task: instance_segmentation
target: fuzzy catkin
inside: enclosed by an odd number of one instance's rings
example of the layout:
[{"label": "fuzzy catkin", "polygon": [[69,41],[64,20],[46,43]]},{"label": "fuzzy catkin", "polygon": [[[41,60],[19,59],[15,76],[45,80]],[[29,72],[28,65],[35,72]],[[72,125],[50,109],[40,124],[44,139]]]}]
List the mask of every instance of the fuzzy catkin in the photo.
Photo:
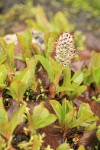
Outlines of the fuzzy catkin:
[{"label": "fuzzy catkin", "polygon": [[55,51],[56,53],[55,58],[57,62],[61,64],[65,67],[66,65],[70,64],[72,59],[74,55],[76,50],[75,47],[73,40],[73,38],[71,34],[67,33],[62,33],[64,34],[60,35],[59,39],[56,41],[55,46]]}]

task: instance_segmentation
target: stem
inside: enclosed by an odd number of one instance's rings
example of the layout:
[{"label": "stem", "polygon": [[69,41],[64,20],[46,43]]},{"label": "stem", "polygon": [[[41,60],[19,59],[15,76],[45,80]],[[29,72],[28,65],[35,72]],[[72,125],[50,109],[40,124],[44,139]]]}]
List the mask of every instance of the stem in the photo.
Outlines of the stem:
[{"label": "stem", "polygon": [[64,78],[63,79],[63,86],[67,86],[65,85],[69,86],[71,82],[71,70],[69,66],[66,66],[63,71]]},{"label": "stem", "polygon": [[10,150],[8,149],[12,150],[16,150],[12,147],[11,143],[12,143],[13,136],[10,136],[9,141],[8,139],[7,148],[6,146],[5,150]]}]

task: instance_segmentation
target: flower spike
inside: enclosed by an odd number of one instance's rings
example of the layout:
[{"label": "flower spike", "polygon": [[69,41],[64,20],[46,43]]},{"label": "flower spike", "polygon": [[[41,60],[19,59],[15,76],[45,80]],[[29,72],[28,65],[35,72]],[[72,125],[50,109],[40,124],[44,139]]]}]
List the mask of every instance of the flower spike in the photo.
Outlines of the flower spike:
[{"label": "flower spike", "polygon": [[59,39],[55,42],[54,48],[55,52],[55,58],[57,62],[61,64],[65,67],[66,65],[70,64],[72,59],[74,55],[76,50],[74,44],[72,35],[68,33],[62,33],[64,34],[60,35]]}]

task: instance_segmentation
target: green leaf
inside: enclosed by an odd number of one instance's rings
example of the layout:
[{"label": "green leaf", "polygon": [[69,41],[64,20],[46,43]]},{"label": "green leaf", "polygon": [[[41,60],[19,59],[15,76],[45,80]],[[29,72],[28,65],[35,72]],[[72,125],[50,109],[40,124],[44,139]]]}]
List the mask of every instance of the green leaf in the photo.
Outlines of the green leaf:
[{"label": "green leaf", "polygon": [[62,102],[62,106],[63,114],[62,118],[64,116],[65,118],[66,113],[70,112],[69,111],[69,107],[68,102],[65,98]]},{"label": "green leaf", "polygon": [[85,68],[83,71],[84,75],[84,84],[89,86],[90,84],[94,82],[93,76],[90,71]]},{"label": "green leaf", "polygon": [[100,126],[98,126],[98,129],[96,133],[98,139],[100,142]]},{"label": "green leaf", "polygon": [[49,60],[44,57],[40,55],[36,55],[35,57],[39,62],[40,60],[40,62],[43,66],[47,72],[52,83],[54,80],[54,73],[51,65],[49,61],[47,61]]},{"label": "green leaf", "polygon": [[90,104],[82,103],[79,108],[78,114],[78,118],[81,118],[84,122],[88,122],[97,121],[99,118],[96,116],[94,114],[91,110],[90,106],[88,105]]},{"label": "green leaf", "polygon": [[53,123],[54,121],[55,123],[56,117],[54,114],[48,114],[48,115],[44,117],[44,120],[43,118],[43,114],[48,112],[45,111],[43,112],[42,113],[40,118],[39,116],[40,121],[36,123],[36,125],[35,129],[37,129],[45,127]]},{"label": "green leaf", "polygon": [[25,83],[21,81],[14,81],[12,82],[11,83],[10,88],[11,96],[12,96],[14,100],[18,101],[20,103],[23,98],[23,96],[27,88],[27,87],[26,83]]},{"label": "green leaf", "polygon": [[[96,116],[94,114],[91,110],[90,106],[88,105],[90,104],[82,103],[79,108],[77,119],[74,120],[71,124],[71,128],[78,127],[79,126],[83,126],[84,127],[88,130],[92,125],[86,123],[88,123],[93,122],[98,120],[99,118]],[[94,129],[94,126],[93,127]]]},{"label": "green leaf", "polygon": [[84,126],[85,131],[88,132],[92,131],[96,129],[97,129],[97,127],[96,122],[91,123],[93,122],[89,123],[83,122],[82,125],[83,128]]},{"label": "green leaf", "polygon": [[[8,120],[8,115],[4,107],[4,105],[3,105],[3,99],[0,97],[0,126],[6,123],[7,123]],[[1,128],[1,127],[0,128]],[[1,129],[0,129],[1,130]]]},{"label": "green leaf", "polygon": [[69,144],[65,143],[61,144],[57,149],[58,150],[74,150],[70,148]]},{"label": "green leaf", "polygon": [[98,88],[100,89],[100,67],[96,68],[93,68],[93,76],[94,80],[96,83]]},{"label": "green leaf", "polygon": [[43,51],[41,50],[40,46],[34,43],[34,45],[32,42],[32,49],[36,56],[37,55],[43,55]]},{"label": "green leaf", "polygon": [[30,58],[31,56],[31,49],[32,39],[32,35],[30,31],[28,30],[24,31],[23,33],[19,34],[17,34],[17,37],[22,48],[23,52],[23,57],[26,58]]},{"label": "green leaf", "polygon": [[61,105],[62,109],[62,124],[65,124],[66,120],[66,116],[65,118],[66,115],[69,111],[70,110],[69,103],[65,98],[62,102],[62,107]]},{"label": "green leaf", "polygon": [[99,118],[93,114],[93,112],[91,110],[89,105],[85,103],[82,103],[79,109],[78,114],[77,116],[77,112],[75,107],[74,107],[72,103],[66,100],[65,99],[62,103],[62,107],[61,105],[58,101],[54,100],[51,100],[50,103],[56,114],[59,122],[60,126],[66,130],[69,130],[67,129],[76,127],[80,126],[83,126],[86,130],[91,131],[92,129],[94,130],[96,126],[95,127],[95,123],[93,124],[88,124],[91,122],[97,121]]},{"label": "green leaf", "polygon": [[80,96],[87,88],[88,87],[84,85],[80,85],[82,86],[79,86],[75,88],[74,89],[72,94],[75,98],[75,96]]},{"label": "green leaf", "polygon": [[71,126],[71,124],[73,120],[74,120],[76,116],[75,117],[76,112],[75,114],[75,108],[73,109],[66,114],[65,117],[65,124],[69,126],[70,128]]},{"label": "green leaf", "polygon": [[77,71],[73,76],[71,80],[79,85],[83,82],[83,72],[81,71]]},{"label": "green leaf", "polygon": [[[47,44],[49,43],[49,38],[52,38],[53,41],[52,42],[56,43],[54,42],[58,39],[59,35],[57,32],[48,32],[50,33],[45,33],[44,37],[44,41],[46,46],[46,49],[50,49],[49,48],[48,46],[51,46]],[[54,48],[54,45],[53,46]]]},{"label": "green leaf", "polygon": [[70,126],[71,122],[75,119],[73,118],[76,117],[76,110],[75,112],[76,108],[72,106],[74,105],[73,104],[67,100],[64,100],[62,103],[62,108],[64,112],[64,119],[63,117],[64,123],[65,125]]},{"label": "green leaf", "polygon": [[1,65],[0,68],[0,84],[4,83],[6,80],[7,74],[7,70],[5,65]]},{"label": "green leaf", "polygon": [[79,150],[85,150],[85,148],[82,144],[78,149]]},{"label": "green leaf", "polygon": [[63,69],[62,66],[57,63],[53,58],[49,57],[49,60],[51,64],[54,74],[54,83],[56,86],[57,87],[60,80],[60,79],[62,72]]},{"label": "green leaf", "polygon": [[5,149],[6,149],[6,143],[3,137],[1,135],[0,138],[0,150]]},{"label": "green leaf", "polygon": [[15,76],[16,77],[12,80],[16,81],[15,80],[24,82],[27,86],[28,87],[32,85],[35,81],[35,74],[36,64],[36,60],[33,58],[31,58],[27,63],[27,67],[19,74]]},{"label": "green leaf", "polygon": [[26,107],[26,104],[24,104],[20,106],[17,111],[13,114],[12,118],[8,124],[7,126],[9,127],[8,130],[9,135],[13,135],[12,134],[17,126],[23,119],[23,115],[25,111]]},{"label": "green leaf", "polygon": [[56,116],[53,114],[49,113],[48,109],[44,108],[44,106],[42,103],[36,106],[35,107],[31,116],[28,114],[29,128],[29,129],[34,130],[32,129],[37,129],[42,128],[49,125],[55,121],[56,120]]},{"label": "green leaf", "polygon": [[74,121],[74,116],[76,115],[75,110],[75,109],[71,103],[72,102],[67,101],[69,100],[64,99],[62,103],[62,106],[58,101],[54,100],[51,100],[50,103],[56,114],[59,121],[60,125],[64,125],[64,124],[69,126],[69,124],[70,124],[73,119]]},{"label": "green leaf", "polygon": [[56,114],[58,118],[60,124],[62,124],[64,116],[63,115],[63,110],[61,105],[58,101],[54,100],[51,100],[50,103]]},{"label": "green leaf", "polygon": [[60,86],[57,88],[57,93],[62,92],[74,91],[74,88],[70,87]]},{"label": "green leaf", "polygon": [[1,65],[0,68],[0,89],[2,89],[7,85],[5,83],[7,75],[7,70],[5,65]]},{"label": "green leaf", "polygon": [[83,85],[82,85],[78,87],[77,90],[77,96],[81,95],[87,88],[87,86]]},{"label": "green leaf", "polygon": [[55,150],[51,148],[49,144],[44,150]]},{"label": "green leaf", "polygon": [[67,112],[74,110],[73,103],[70,101],[66,100],[66,105],[67,103],[68,109],[69,111]]},{"label": "green leaf", "polygon": [[62,66],[61,66],[51,57],[49,57],[49,60],[52,66],[55,76],[59,75],[60,76],[62,72],[62,68],[63,70]]},{"label": "green leaf", "polygon": [[58,35],[56,32],[49,32],[51,33],[46,33],[45,36],[45,40],[44,38],[45,42],[44,40],[46,48],[44,52],[46,57],[48,58],[50,55],[51,57],[51,55],[54,50],[54,46],[56,39],[57,41]]},{"label": "green leaf", "polygon": [[71,83],[71,70],[69,66],[66,66],[64,69],[64,80],[63,78],[64,82],[63,80],[63,85],[67,87],[70,87]]},{"label": "green leaf", "polygon": [[93,52],[92,55],[89,65],[88,70],[84,69],[84,82],[86,85],[90,85],[91,83],[95,83],[95,85],[99,90],[100,88],[100,54],[95,52]]},{"label": "green leaf", "polygon": [[27,68],[29,68],[30,72],[30,85],[34,83],[35,81],[35,75],[36,65],[37,63],[35,58],[34,57],[32,58],[31,59],[27,61]]},{"label": "green leaf", "polygon": [[6,58],[7,56],[6,61],[6,65],[10,72],[13,73],[14,71],[14,51],[15,45],[13,43],[9,43],[11,44],[8,44],[7,48],[5,48],[5,51],[7,55]]},{"label": "green leaf", "polygon": [[4,63],[6,59],[6,53],[2,50],[0,50],[0,65]]},{"label": "green leaf", "polygon": [[52,38],[53,37],[49,37],[48,41],[48,45],[45,53],[46,53],[46,57],[49,57],[52,53],[54,49],[54,42]]},{"label": "green leaf", "polygon": [[7,43],[4,39],[0,37],[0,48],[1,46],[4,51],[5,49],[6,48],[8,44]]},{"label": "green leaf", "polygon": [[6,86],[6,84],[0,84],[0,90],[2,91]]},{"label": "green leaf", "polygon": [[27,84],[28,86],[30,84],[30,80],[31,74],[30,76],[31,71],[30,73],[30,68],[26,67],[23,71],[18,74],[17,73],[13,80],[13,81],[17,81],[15,80],[20,81],[21,81]]}]

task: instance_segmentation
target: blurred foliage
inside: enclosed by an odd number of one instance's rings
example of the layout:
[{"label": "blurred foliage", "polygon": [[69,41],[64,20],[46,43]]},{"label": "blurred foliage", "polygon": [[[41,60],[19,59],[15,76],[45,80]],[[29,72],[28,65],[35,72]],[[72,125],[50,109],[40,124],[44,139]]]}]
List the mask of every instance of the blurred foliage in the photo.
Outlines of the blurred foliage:
[{"label": "blurred foliage", "polygon": [[[74,0],[62,0],[64,1],[51,0],[50,2],[45,0],[26,0],[24,1],[20,1],[20,5],[19,3],[18,5],[16,0],[14,7],[13,5],[10,10],[9,7],[5,6],[7,10],[1,14],[0,15],[0,35],[3,35],[9,32],[13,32],[12,29],[19,25],[25,25],[25,20],[30,19],[35,19],[38,24],[37,28],[41,26],[41,28],[43,31],[48,29],[58,31],[59,29],[62,30],[66,25],[67,32],[70,31],[72,31],[74,28],[76,24],[76,26],[78,25],[79,27],[86,22],[87,22],[88,25],[90,25],[86,19],[91,19],[89,18],[96,19],[97,17],[97,22],[100,14],[100,2],[97,0]],[[43,11],[42,9],[41,11],[41,7],[37,6],[39,7],[35,6],[40,3],[43,7],[46,13],[47,14],[45,15]],[[1,8],[3,9],[2,3],[6,4],[2,1],[0,3],[1,6],[0,7]],[[50,19],[50,24],[46,16],[47,15]],[[74,22],[74,25],[68,21],[69,20],[72,22]],[[41,17],[46,19],[41,21]],[[11,3],[11,4],[15,2],[13,1],[9,2]],[[94,25],[96,26],[99,25],[95,23]],[[77,22],[77,19],[79,19],[79,22]],[[87,27],[89,26],[85,27],[83,28],[89,28]],[[59,12],[56,14],[55,12]],[[67,18],[66,20],[65,22],[65,18]],[[36,25],[34,22],[34,26]],[[57,11],[62,11],[60,12]]]},{"label": "blurred foliage", "polygon": [[77,50],[83,50],[85,47],[85,42],[86,38],[81,31],[77,30],[74,32],[74,33],[75,47],[76,45]]},{"label": "blurred foliage", "polygon": [[94,84],[95,87],[99,89],[97,90],[100,90],[100,53],[93,52],[91,58],[90,62],[87,69],[85,67],[84,72],[84,83],[87,85]]},{"label": "blurred foliage", "polygon": [[24,20],[28,18],[31,18],[33,15],[32,10],[33,12],[33,6],[31,2],[26,3],[28,4],[15,4],[9,11],[5,13],[0,15],[0,23],[1,31],[0,29],[1,35],[7,33],[5,32],[9,31],[10,27],[18,26],[18,25],[22,23],[23,24],[24,24]]},{"label": "blurred foliage", "polygon": [[100,15],[100,1],[96,0],[73,0],[75,1],[71,0],[63,0],[65,4],[70,6],[70,10],[71,9],[73,13],[79,13],[81,11],[89,13],[87,14],[91,16],[95,16],[95,17]]},{"label": "blurred foliage", "polygon": [[[33,20],[29,20],[28,23],[29,25],[33,27],[34,25],[34,29],[45,31],[56,31],[58,32],[59,30],[62,31],[64,30],[68,32],[72,31],[74,29],[74,25],[70,24],[63,13],[61,12],[56,13],[53,18],[52,18],[50,22],[49,21],[47,18],[46,14],[45,13],[42,8],[43,7],[37,6],[38,7],[33,7],[32,3],[30,2],[29,2],[25,5],[21,4],[19,5],[17,4],[5,14],[5,18],[4,15],[0,15],[0,19],[1,21],[0,26],[4,28],[4,30],[9,30],[9,28],[15,25],[17,25],[17,26],[22,23],[23,24],[25,24],[25,20],[29,19],[34,19],[34,22]],[[66,30],[65,28],[66,26]]]},{"label": "blurred foliage", "polygon": [[41,6],[33,7],[31,2],[29,2],[24,6],[23,4],[17,5],[14,6],[9,12],[5,14],[5,18],[2,14],[0,17],[1,17],[1,24],[0,22],[1,30],[1,35],[2,35],[7,32],[11,32],[10,29],[14,27],[15,28],[16,26],[20,26],[21,23],[24,27],[24,25],[27,24],[31,30],[37,30],[43,32],[55,32],[59,33],[66,32],[74,32],[74,34],[73,34],[76,38],[75,37],[75,42],[77,50],[81,50],[85,48],[84,47],[85,36],[82,35],[81,31],[75,31],[75,25],[69,22],[64,13],[60,11],[55,14],[51,19],[48,19],[46,14]]},{"label": "blurred foliage", "polygon": [[38,6],[33,10],[35,10],[34,13],[34,19],[35,17],[34,21],[32,20],[27,20],[27,24],[31,27],[37,30],[39,30],[45,32],[53,32],[51,31],[60,32],[58,31],[62,32],[65,31],[69,32],[74,31],[72,30],[76,27],[74,25],[69,23],[64,14],[65,13],[59,12],[58,11],[50,21],[49,21],[46,16],[44,11],[43,11],[42,7]]}]

